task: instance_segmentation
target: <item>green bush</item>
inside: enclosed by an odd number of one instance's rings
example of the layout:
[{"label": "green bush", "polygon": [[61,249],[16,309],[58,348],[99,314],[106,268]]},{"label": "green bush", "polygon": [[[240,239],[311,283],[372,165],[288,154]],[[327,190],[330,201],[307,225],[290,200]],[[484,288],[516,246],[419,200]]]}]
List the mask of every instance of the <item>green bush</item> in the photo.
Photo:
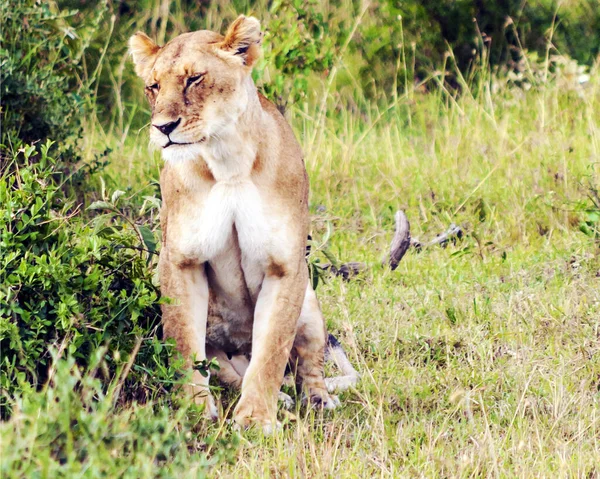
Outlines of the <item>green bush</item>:
[{"label": "green bush", "polygon": [[0,79],[2,103],[0,120],[2,124],[1,142],[4,150],[18,147],[19,140],[29,143],[51,139],[60,150],[69,154],[64,157],[71,162],[79,158],[74,144],[81,134],[85,103],[89,85],[85,78],[83,55],[105,10],[100,4],[95,13],[78,22],[73,22],[74,11],[60,11],[54,2],[39,2],[32,0],[3,1],[0,10],[0,23],[2,27],[2,45],[0,49]]},{"label": "green bush", "polygon": [[[255,70],[254,75],[257,80],[264,79],[265,81],[259,83],[263,93],[274,101],[283,109],[289,103],[294,103],[307,98],[309,89],[309,80],[312,76],[322,74],[332,68],[336,52],[340,46],[337,40],[343,33],[334,28],[331,29],[324,12],[320,11],[317,1],[286,0],[273,3],[269,11],[269,19],[263,27],[265,34],[263,45],[263,58]],[[263,78],[268,70],[268,78]]]},{"label": "green bush", "polygon": [[[51,145],[47,143],[40,148],[25,147],[10,161],[4,164],[0,183],[0,325],[2,408],[7,406],[9,396],[30,384],[34,388],[40,387],[46,380],[51,360],[50,352],[53,347],[85,366],[94,351],[106,345],[109,350],[107,380],[126,358],[139,338],[153,337],[159,325],[158,291],[152,280],[153,266],[148,264],[152,253],[146,251],[154,236],[149,227],[136,224],[113,213],[99,216],[90,221],[82,215],[80,207],[65,197],[57,180],[57,162],[47,155]],[[156,372],[160,381],[162,370],[168,380],[174,379],[165,362],[173,351],[158,340],[143,342],[139,366],[129,377],[136,387],[129,390],[135,398]],[[141,396],[149,395],[154,386],[150,386]],[[33,156],[37,161],[27,166],[18,166],[29,163]]]}]

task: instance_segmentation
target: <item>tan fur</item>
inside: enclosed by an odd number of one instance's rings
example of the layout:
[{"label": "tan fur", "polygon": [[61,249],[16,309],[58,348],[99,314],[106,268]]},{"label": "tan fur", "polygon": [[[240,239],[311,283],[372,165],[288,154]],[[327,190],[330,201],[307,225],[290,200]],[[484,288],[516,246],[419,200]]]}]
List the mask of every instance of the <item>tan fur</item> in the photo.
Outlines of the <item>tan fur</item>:
[{"label": "tan fur", "polygon": [[[241,16],[231,25],[225,36],[206,31],[183,34],[160,48],[141,32],[129,39],[137,73],[143,78],[152,110],[151,142],[162,149],[166,163],[161,174],[163,239],[159,268],[163,295],[175,299],[175,303],[163,307],[164,330],[189,360],[216,357],[221,364],[220,380],[241,388],[241,397],[234,414],[235,421],[244,426],[257,422],[268,428],[274,424],[277,396],[288,361],[296,364],[298,376],[312,401],[332,408],[334,404],[326,389],[323,376],[323,358],[326,337],[324,323],[314,291],[309,285],[304,253],[309,221],[307,201],[308,183],[302,153],[289,125],[273,104],[257,93],[251,78],[251,67],[258,57],[261,34],[258,20]],[[213,416],[217,413],[208,388],[208,379],[195,372],[189,389]],[[241,368],[234,357],[250,357],[250,363]]]}]

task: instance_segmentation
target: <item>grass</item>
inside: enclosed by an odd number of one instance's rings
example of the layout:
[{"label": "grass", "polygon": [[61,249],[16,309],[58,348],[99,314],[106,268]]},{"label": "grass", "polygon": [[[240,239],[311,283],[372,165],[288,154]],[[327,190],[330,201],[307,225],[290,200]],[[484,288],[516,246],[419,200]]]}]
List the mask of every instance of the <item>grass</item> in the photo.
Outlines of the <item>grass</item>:
[{"label": "grass", "polygon": [[[586,174],[598,183],[599,100],[597,83],[580,97],[553,84],[529,93],[509,88],[491,96],[491,102],[465,95],[454,103],[443,94],[403,99],[395,111],[373,126],[373,119],[342,113],[323,128],[320,144],[304,143],[311,182],[315,237],[325,234],[327,222],[335,226],[328,247],[341,261],[362,260],[371,266],[365,275],[349,283],[334,278],[317,290],[330,328],[337,333],[364,377],[356,391],[343,395],[344,409],[324,418],[304,417],[282,435],[242,446],[237,464],[217,470],[225,477],[262,477],[268,474],[293,477],[444,476],[597,477],[600,473],[600,266],[598,245],[578,231],[579,220],[573,205],[583,196]],[[394,273],[378,266],[391,238],[394,210],[405,209],[416,237],[430,238],[453,222],[463,225],[467,238],[447,247],[408,253]],[[311,118],[298,114],[293,120],[300,138],[313,138]]]},{"label": "grass", "polygon": [[[112,408],[110,394],[101,393],[97,384],[67,361],[59,363],[55,385],[22,401],[11,422],[2,424],[2,476],[55,477],[253,477],[600,477],[600,253],[597,240],[579,231],[588,185],[600,184],[600,75],[596,68],[587,87],[581,89],[562,75],[528,90],[498,80],[456,97],[439,88],[425,95],[413,90],[381,109],[367,104],[352,112],[332,97],[327,104],[331,113],[320,122],[319,108],[293,109],[288,115],[304,148],[312,189],[313,236],[318,245],[332,228],[326,247],[341,261],[364,261],[370,268],[351,282],[329,277],[317,290],[330,329],[338,336],[363,378],[356,390],[342,394],[343,408],[325,415],[300,409],[287,416],[284,431],[267,438],[253,430],[237,435],[227,423],[205,424],[191,405],[162,403]],[[108,134],[94,128],[88,147],[91,153],[101,144],[115,148],[105,178],[112,187],[140,190],[157,178],[161,161],[147,152],[144,133]],[[427,240],[454,223],[463,226],[465,237],[450,246],[410,250],[394,273],[380,265],[393,231],[393,214],[399,207],[407,213],[414,236]],[[57,440],[66,447],[52,448]]]}]

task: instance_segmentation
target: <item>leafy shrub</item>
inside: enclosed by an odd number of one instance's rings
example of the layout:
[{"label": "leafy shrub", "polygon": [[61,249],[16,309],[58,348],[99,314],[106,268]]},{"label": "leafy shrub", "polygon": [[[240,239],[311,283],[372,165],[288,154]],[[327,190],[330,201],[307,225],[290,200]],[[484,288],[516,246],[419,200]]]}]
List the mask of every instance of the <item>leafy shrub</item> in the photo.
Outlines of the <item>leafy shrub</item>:
[{"label": "leafy shrub", "polygon": [[[263,59],[255,70],[255,78],[265,80],[259,83],[264,94],[273,100],[282,108],[289,103],[294,103],[307,97],[309,82],[309,77],[326,72],[333,66],[335,53],[339,48],[338,39],[341,34],[338,30],[329,28],[329,24],[323,12],[319,11],[319,3],[315,0],[306,1],[296,0],[274,2],[269,11],[269,17],[264,28],[266,32],[263,44]],[[263,78],[268,71],[268,78]]]},{"label": "leafy shrub", "polygon": [[[24,147],[11,162],[5,163],[0,180],[0,282],[0,329],[2,408],[6,407],[9,396],[29,384],[35,388],[40,387],[46,380],[51,359],[50,350],[53,346],[85,366],[94,350],[108,345],[110,353],[106,373],[108,379],[132,350],[136,341],[153,335],[159,324],[158,292],[152,280],[153,268],[148,266],[148,254],[144,251],[154,234],[144,226],[145,241],[139,240],[139,227],[118,218],[101,217],[102,222],[86,222],[78,206],[64,196],[57,179],[56,160],[48,156],[49,142],[40,148]],[[147,375],[161,369],[168,380],[172,380],[172,371],[166,365],[167,358],[172,355],[172,347],[156,340],[145,341],[139,354],[141,368],[130,375],[131,382],[141,387],[149,382]],[[38,160],[29,166],[17,166],[28,163],[34,155]],[[132,388],[129,392],[137,398],[139,392]]]},{"label": "leafy shrub", "polygon": [[105,10],[98,4],[95,15],[88,15],[82,23],[69,23],[75,13],[68,11],[60,11],[53,2],[40,2],[32,0],[19,0],[8,2],[3,0],[0,10],[0,23],[2,27],[2,45],[0,49],[0,79],[2,103],[0,120],[2,124],[1,142],[5,150],[19,139],[27,143],[52,139],[61,151],[70,151],[65,157],[70,162],[79,158],[73,145],[80,135],[88,84],[84,83],[83,54]]}]

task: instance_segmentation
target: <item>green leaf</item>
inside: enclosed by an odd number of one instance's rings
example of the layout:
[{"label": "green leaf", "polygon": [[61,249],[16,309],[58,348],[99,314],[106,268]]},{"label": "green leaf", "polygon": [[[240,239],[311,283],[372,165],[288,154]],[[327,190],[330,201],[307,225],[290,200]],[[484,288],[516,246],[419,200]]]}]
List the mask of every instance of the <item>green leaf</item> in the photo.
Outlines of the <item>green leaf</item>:
[{"label": "green leaf", "polygon": [[310,276],[313,290],[316,290],[319,282],[319,273],[318,269],[314,264],[310,264],[309,267]]},{"label": "green leaf", "polygon": [[111,202],[115,205],[117,201],[123,194],[124,196],[125,192],[121,190],[117,190],[112,194],[111,198]]},{"label": "green leaf", "polygon": [[89,206],[88,206],[87,210],[89,210],[110,209],[110,210],[114,209],[113,205],[105,201],[95,201]]},{"label": "green leaf", "polygon": [[322,252],[334,267],[338,268],[339,266],[339,262],[337,258],[326,248],[322,248]]},{"label": "green leaf", "polygon": [[599,223],[600,221],[600,211],[592,210],[588,210],[585,214],[586,218],[586,222],[591,223]]},{"label": "green leaf", "polygon": [[153,253],[156,251],[157,242],[153,233],[147,226],[142,225],[138,227],[140,233],[143,239],[145,245],[148,250]]}]

